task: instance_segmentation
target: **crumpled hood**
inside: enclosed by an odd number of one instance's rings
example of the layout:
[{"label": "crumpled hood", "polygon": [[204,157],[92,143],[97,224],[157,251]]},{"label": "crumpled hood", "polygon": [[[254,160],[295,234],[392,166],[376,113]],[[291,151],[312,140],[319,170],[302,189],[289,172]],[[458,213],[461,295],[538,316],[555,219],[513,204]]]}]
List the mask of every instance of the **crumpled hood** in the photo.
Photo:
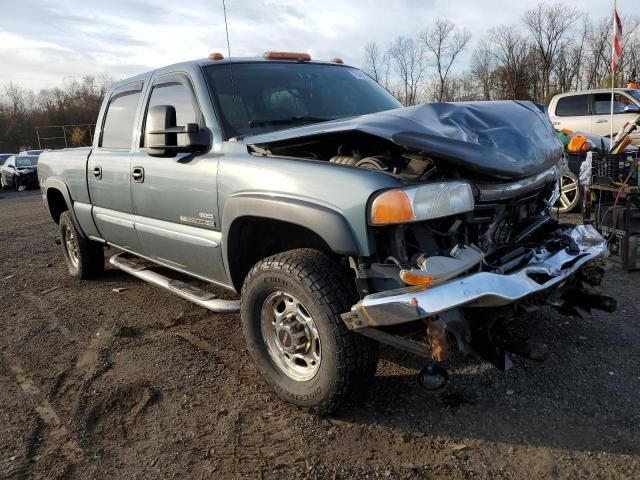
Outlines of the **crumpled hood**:
[{"label": "crumpled hood", "polygon": [[37,168],[35,167],[20,167],[16,170],[22,175],[26,175],[35,173]]},{"label": "crumpled hood", "polygon": [[443,160],[488,176],[510,179],[519,179],[537,174],[556,164],[563,156],[563,149],[543,108],[530,101],[489,101],[481,102],[424,104],[345,119],[276,131],[271,133],[245,137],[242,141],[250,145],[276,144],[293,139],[351,131],[358,131],[387,139],[410,150],[421,151],[434,158]]}]

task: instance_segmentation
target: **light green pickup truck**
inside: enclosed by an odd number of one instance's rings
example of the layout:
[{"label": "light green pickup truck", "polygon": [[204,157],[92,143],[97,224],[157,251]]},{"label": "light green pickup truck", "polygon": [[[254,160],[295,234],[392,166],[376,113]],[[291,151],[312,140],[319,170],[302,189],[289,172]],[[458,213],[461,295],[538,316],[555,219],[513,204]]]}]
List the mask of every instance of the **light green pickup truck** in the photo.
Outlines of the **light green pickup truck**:
[{"label": "light green pickup truck", "polygon": [[[247,344],[261,374],[281,398],[321,414],[335,409],[349,393],[364,386],[376,373],[379,341],[426,358],[418,380],[431,392],[442,392],[449,378],[444,366],[451,349],[477,353],[503,370],[511,366],[511,353],[541,360],[545,346],[510,337],[505,326],[522,312],[549,305],[566,314],[585,314],[592,308],[614,311],[615,301],[594,292],[603,274],[599,262],[608,251],[604,240],[590,225],[561,224],[550,218],[563,168],[563,152],[543,109],[530,102],[442,103],[405,107],[364,73],[339,61],[314,62],[305,54],[267,52],[262,58],[224,59],[219,53],[202,60],[173,65],[118,82],[107,92],[97,122],[93,147],[43,152],[38,166],[44,204],[59,227],[64,258],[71,275],[83,279],[98,276],[105,267],[104,247],[118,249],[109,264],[215,312],[239,312]],[[239,301],[218,299],[207,284],[213,284],[238,293]]]}]

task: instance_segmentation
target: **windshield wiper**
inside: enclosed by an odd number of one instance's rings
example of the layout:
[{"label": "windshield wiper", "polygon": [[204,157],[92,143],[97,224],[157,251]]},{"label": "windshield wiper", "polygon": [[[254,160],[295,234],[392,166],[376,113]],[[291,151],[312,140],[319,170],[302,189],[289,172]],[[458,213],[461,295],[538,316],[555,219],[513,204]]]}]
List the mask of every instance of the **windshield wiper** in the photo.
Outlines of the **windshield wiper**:
[{"label": "windshield wiper", "polygon": [[322,122],[334,120],[334,118],[326,117],[313,116],[303,115],[293,116],[273,119],[255,120],[251,120],[249,123],[249,127],[252,128],[259,126],[270,125],[276,125],[283,124],[281,125],[292,124],[298,122]]}]

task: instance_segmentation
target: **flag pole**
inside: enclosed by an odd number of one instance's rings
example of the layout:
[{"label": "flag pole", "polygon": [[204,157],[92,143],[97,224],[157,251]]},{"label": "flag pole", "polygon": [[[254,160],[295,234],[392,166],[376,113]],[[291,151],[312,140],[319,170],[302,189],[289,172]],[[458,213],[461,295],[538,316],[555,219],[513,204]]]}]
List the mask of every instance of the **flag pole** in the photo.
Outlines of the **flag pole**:
[{"label": "flag pole", "polygon": [[615,44],[616,30],[616,0],[613,0],[612,22],[613,26],[612,55],[612,61],[611,65],[612,69],[611,74],[611,91],[610,114],[610,134],[611,146],[613,143],[613,122],[614,100],[615,71],[613,62],[613,58],[615,53],[613,45]]}]

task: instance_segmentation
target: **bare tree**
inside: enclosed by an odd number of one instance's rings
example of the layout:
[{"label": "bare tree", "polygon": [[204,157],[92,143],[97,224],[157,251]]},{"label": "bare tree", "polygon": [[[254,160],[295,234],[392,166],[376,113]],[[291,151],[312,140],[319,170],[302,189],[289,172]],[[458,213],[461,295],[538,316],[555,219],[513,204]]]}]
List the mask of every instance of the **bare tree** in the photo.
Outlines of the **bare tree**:
[{"label": "bare tree", "polygon": [[530,53],[528,42],[522,33],[512,26],[501,26],[491,29],[488,34],[487,50],[496,62],[496,77],[502,88],[504,97],[511,99],[524,99],[530,97],[529,71]]},{"label": "bare tree", "polygon": [[409,38],[400,36],[396,38],[389,48],[389,55],[393,62],[396,72],[401,80],[403,96],[402,100],[405,105],[413,105],[417,103],[418,99],[418,92],[423,83],[427,65],[424,49],[422,42]]},{"label": "bare tree", "polygon": [[434,56],[439,82],[437,92],[437,100],[442,102],[444,98],[446,81],[452,66],[458,56],[464,49],[468,43],[471,37],[471,33],[465,29],[460,29],[452,22],[446,19],[442,19],[438,18],[432,27],[423,32],[420,37],[426,48],[426,50]]},{"label": "bare tree", "polygon": [[542,81],[539,100],[545,99],[550,94],[550,81],[553,70],[557,62],[562,49],[567,47],[570,40],[571,28],[580,16],[577,11],[565,5],[558,3],[551,5],[540,3],[536,7],[524,13],[523,22],[532,39],[532,45],[540,75]]},{"label": "bare tree", "polygon": [[385,56],[381,53],[379,48],[375,41],[365,44],[365,50],[363,70],[377,82],[382,84],[384,67],[383,65]]},{"label": "bare tree", "polygon": [[494,71],[495,65],[494,58],[486,41],[481,40],[473,54],[471,63],[472,67],[472,73],[476,79],[482,93],[481,100],[491,100],[492,96],[492,88],[494,84]]}]

